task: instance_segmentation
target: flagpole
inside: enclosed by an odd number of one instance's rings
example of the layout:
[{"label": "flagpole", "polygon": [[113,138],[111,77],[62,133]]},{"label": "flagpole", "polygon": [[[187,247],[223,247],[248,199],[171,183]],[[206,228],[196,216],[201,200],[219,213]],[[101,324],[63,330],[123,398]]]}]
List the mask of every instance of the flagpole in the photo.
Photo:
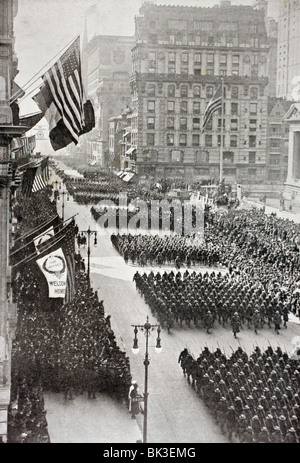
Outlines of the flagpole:
[{"label": "flagpole", "polygon": [[221,91],[222,95],[221,106],[221,134],[220,153],[220,184],[223,180],[223,153],[224,145],[223,136],[224,128],[223,130],[224,122],[224,88],[223,77],[221,77]]},{"label": "flagpole", "polygon": [[[40,74],[44,68],[50,64],[56,57],[64,53],[61,53],[76,40],[80,34],[76,34],[78,35],[73,39],[66,45],[55,55],[29,80],[23,85],[22,89],[17,91],[16,93],[11,96],[10,100],[10,104],[11,104],[19,98],[21,90],[26,92],[31,86],[41,78]],[[39,75],[34,81],[32,80]],[[34,89],[34,90],[29,93],[31,93],[37,89]],[[26,86],[26,91],[25,89]]]}]

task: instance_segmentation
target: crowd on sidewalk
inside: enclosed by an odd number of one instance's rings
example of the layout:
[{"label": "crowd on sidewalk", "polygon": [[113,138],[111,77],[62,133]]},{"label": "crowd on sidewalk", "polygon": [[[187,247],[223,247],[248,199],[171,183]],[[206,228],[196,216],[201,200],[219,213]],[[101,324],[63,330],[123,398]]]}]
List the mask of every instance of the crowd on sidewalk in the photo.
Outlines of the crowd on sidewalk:
[{"label": "crowd on sidewalk", "polygon": [[[129,360],[125,352],[120,349],[110,325],[109,317],[105,316],[104,306],[97,292],[92,289],[86,274],[84,262],[79,254],[75,255],[75,296],[69,303],[59,299],[48,298],[48,285],[35,261],[21,262],[28,249],[24,248],[18,258],[21,263],[13,268],[13,288],[14,300],[17,305],[17,325],[12,351],[12,374],[9,437],[10,442],[33,440],[43,442],[47,441],[45,431],[47,422],[43,405],[43,391],[62,393],[66,399],[73,399],[76,394],[85,394],[91,399],[101,392],[111,395],[122,403],[127,401],[128,390],[131,380]],[[29,198],[19,196],[15,205],[18,221],[15,239],[25,234],[47,219],[56,211],[55,204],[50,198],[51,188],[34,194]],[[20,400],[24,391],[26,390],[26,400]],[[43,430],[39,435],[38,429]]]}]

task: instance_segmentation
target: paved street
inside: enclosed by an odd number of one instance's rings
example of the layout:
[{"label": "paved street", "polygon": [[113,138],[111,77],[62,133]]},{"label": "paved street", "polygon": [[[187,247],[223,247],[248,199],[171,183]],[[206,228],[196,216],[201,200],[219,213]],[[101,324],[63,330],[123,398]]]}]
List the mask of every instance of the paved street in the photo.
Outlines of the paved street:
[{"label": "paved street", "polygon": [[[148,443],[220,443],[226,441],[207,409],[183,376],[181,369],[177,361],[179,353],[184,347],[188,347],[193,355],[197,356],[205,345],[213,350],[219,347],[228,355],[240,345],[250,353],[257,344],[263,348],[279,345],[290,353],[293,348],[292,339],[300,333],[299,321],[295,318],[290,321],[286,330],[281,330],[280,335],[269,329],[261,330],[256,336],[252,330],[243,329],[236,340],[229,328],[216,327],[210,335],[199,329],[191,328],[173,329],[170,335],[163,329],[161,334],[163,351],[159,354],[155,353],[156,331],[151,334],[150,343],[148,434]],[[133,379],[137,380],[141,394],[144,386],[144,364],[145,340],[142,333],[138,334],[140,351],[139,355],[134,355],[131,350],[134,336],[132,324],[144,324],[148,315],[151,323],[158,323],[141,297],[137,292],[132,277],[138,267],[127,265],[111,245],[108,232],[99,229],[98,246],[91,249],[91,280],[93,288],[98,291],[99,298],[104,300],[105,311],[112,316],[111,323],[119,344],[129,355]],[[102,396],[92,403],[82,396],[67,404],[60,397],[53,395],[46,397],[46,407],[48,411],[49,432],[52,441],[61,442],[134,442],[141,437],[143,415],[138,415],[137,422],[131,419],[125,408],[111,402],[110,397]],[[65,204],[65,218],[78,212],[76,220],[80,230],[86,230],[90,224],[92,230],[97,230],[97,225],[91,217],[89,206],[79,206],[71,201]],[[86,250],[82,250],[82,255],[86,258]],[[146,272],[151,271],[145,267]]]}]

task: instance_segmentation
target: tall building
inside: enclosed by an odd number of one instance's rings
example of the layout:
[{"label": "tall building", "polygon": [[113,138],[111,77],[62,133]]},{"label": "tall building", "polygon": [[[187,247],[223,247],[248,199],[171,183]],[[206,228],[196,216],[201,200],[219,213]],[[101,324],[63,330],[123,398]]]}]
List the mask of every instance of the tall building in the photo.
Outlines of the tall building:
[{"label": "tall building", "polygon": [[90,134],[86,136],[90,150],[90,157],[94,159],[100,167],[109,166],[109,119],[116,114],[120,114],[125,107],[131,103],[131,97],[129,80],[131,72],[131,49],[134,43],[133,37],[127,36],[95,36],[83,47],[83,69],[84,81],[87,82],[87,93],[92,102],[95,112],[96,126]]},{"label": "tall building", "polygon": [[264,181],[266,169],[266,156],[268,57],[269,49],[264,10],[256,9],[250,6],[231,6],[230,1],[221,1],[221,5],[210,8],[165,6],[144,2],[136,19],[135,44],[132,50],[133,72],[131,80],[132,102],[132,143],[137,151],[136,167],[140,176],[181,177],[189,181],[194,178],[220,178],[221,114],[214,114],[204,133],[200,131],[206,106],[223,79],[225,91],[224,114],[224,180],[251,183]]},{"label": "tall building", "polygon": [[278,24],[278,60],[277,83],[277,97],[282,97],[291,100],[300,101],[300,90],[299,86],[300,78],[300,56],[299,52],[300,30],[299,26],[300,22],[300,0],[282,0],[280,3],[279,19]]},{"label": "tall building", "polygon": [[269,78],[268,87],[268,96],[272,98],[276,97],[277,85],[277,59],[278,37],[278,22],[272,18],[268,18],[266,23],[268,39],[269,48],[268,63],[268,80]]},{"label": "tall building", "polygon": [[289,132],[289,124],[283,120],[284,118],[292,103],[293,102],[280,98],[268,98],[268,119],[267,142],[267,174],[266,183],[277,184],[278,188],[282,189],[287,176],[288,164],[288,154]]},{"label": "tall building", "polygon": [[7,436],[7,413],[10,396],[11,346],[13,334],[13,326],[16,320],[16,313],[11,302],[11,281],[8,257],[11,228],[10,189],[12,179],[11,158],[11,144],[14,137],[19,137],[25,132],[25,128],[15,125],[14,117],[10,102],[13,91],[14,79],[17,73],[17,60],[14,51],[14,18],[17,13],[18,4],[17,0],[1,0],[0,5],[0,127],[0,442],[6,442]]}]

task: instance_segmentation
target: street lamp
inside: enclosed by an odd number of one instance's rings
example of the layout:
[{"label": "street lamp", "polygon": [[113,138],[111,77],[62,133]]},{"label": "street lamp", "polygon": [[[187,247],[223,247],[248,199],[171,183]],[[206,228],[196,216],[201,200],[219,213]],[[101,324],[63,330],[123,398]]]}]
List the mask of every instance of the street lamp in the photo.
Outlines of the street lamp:
[{"label": "street lamp", "polygon": [[149,323],[149,318],[147,315],[147,322],[143,325],[131,325],[134,329],[134,336],[132,352],[137,355],[139,351],[137,334],[139,330],[143,332],[146,338],[146,346],[144,362],[145,370],[144,398],[144,413],[143,436],[143,442],[146,443],[147,441],[147,424],[148,402],[148,367],[150,363],[149,359],[148,346],[149,337],[152,331],[157,327],[157,332],[156,345],[155,349],[157,353],[160,353],[162,349],[161,346],[161,340],[160,335],[161,329],[160,325],[155,324],[153,325]]},{"label": "street lamp", "polygon": [[[87,234],[87,256],[88,260],[87,271],[88,282],[90,283],[90,253],[91,255],[90,243],[91,235],[94,234],[94,246],[97,246],[97,231],[91,230],[89,226],[88,230],[83,231],[79,232],[81,233],[81,238],[86,236]],[[79,245],[82,244],[79,240]]]}]

